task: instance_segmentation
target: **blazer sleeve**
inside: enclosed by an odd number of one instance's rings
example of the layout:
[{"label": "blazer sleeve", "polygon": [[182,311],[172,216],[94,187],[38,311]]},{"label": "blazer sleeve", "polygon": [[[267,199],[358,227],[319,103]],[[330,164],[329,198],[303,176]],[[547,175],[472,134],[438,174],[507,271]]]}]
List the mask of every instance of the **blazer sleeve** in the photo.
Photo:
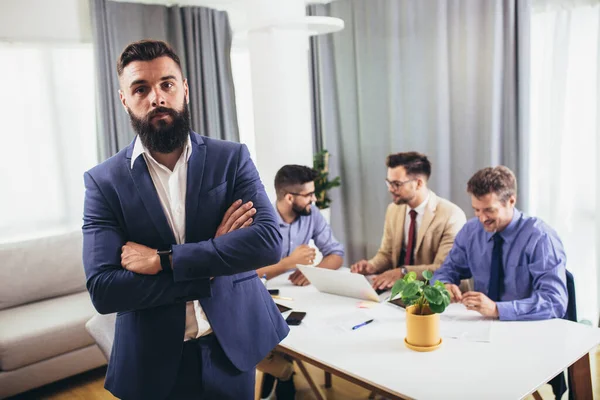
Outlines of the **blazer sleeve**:
[{"label": "blazer sleeve", "polygon": [[125,236],[109,203],[91,174],[87,171],[84,175],[85,189],[83,232],[83,262],[86,275],[86,285],[94,306],[99,313],[104,314],[142,309],[181,302],[210,296],[210,281],[206,279],[183,283],[174,283],[171,273],[161,272],[156,275],[142,275],[128,271],[121,266],[121,249],[125,242]]},{"label": "blazer sleeve", "polygon": [[422,274],[425,270],[429,270],[433,272],[440,268],[453,246],[456,236],[466,222],[466,217],[463,211],[457,207],[452,209],[449,217],[446,221],[441,239],[432,264],[425,264],[409,266],[405,266],[407,270],[416,272],[419,279],[422,279]]},{"label": "blazer sleeve", "polygon": [[382,272],[393,267],[392,253],[393,251],[393,224],[394,204],[390,204],[387,209],[385,218],[384,229],[380,247],[376,255],[369,261],[375,268],[378,273]]},{"label": "blazer sleeve", "polygon": [[276,221],[275,212],[267,196],[257,170],[245,145],[239,146],[234,185],[234,199],[241,199],[245,202],[252,201],[256,211],[253,224],[247,228],[236,230],[216,238],[196,243],[189,243],[173,246],[173,275],[175,282],[184,282],[206,277],[226,276],[252,270],[277,263],[280,259],[282,238]]}]

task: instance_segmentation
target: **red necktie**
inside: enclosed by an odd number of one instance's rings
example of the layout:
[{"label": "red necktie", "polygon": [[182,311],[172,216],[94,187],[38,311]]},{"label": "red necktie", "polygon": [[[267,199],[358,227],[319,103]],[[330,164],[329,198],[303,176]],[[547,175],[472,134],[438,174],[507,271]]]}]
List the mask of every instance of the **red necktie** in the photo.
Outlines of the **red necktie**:
[{"label": "red necktie", "polygon": [[410,218],[410,223],[407,244],[406,252],[405,254],[404,265],[414,265],[414,250],[416,239],[416,219],[417,213],[414,209],[409,212]]}]

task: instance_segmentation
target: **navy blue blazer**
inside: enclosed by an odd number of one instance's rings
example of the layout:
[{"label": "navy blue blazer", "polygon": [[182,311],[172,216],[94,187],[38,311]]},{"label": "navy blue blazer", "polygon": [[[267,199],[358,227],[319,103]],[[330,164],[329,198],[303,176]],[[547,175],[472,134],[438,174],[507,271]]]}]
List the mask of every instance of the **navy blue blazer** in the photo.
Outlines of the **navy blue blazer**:
[{"label": "navy blue blazer", "polygon": [[[192,152],[188,164],[186,203],[186,244],[177,245],[169,226],[143,156],[138,157],[131,168],[133,144],[84,174],[86,188],[83,230],[83,258],[88,290],[95,308],[102,314],[117,312],[115,336],[105,384],[106,388],[118,397],[128,399],[160,399],[166,397],[175,383],[184,338],[186,301],[199,300],[223,351],[239,371],[250,370],[289,333],[289,329],[255,271],[259,267],[276,263],[280,258],[282,241],[274,211],[245,145],[207,138],[191,132]],[[122,268],[120,258],[121,248],[128,240],[161,250],[173,244],[173,271],[149,275],[136,274]],[[213,238],[226,210],[236,199],[251,200],[257,210],[252,226]]]}]

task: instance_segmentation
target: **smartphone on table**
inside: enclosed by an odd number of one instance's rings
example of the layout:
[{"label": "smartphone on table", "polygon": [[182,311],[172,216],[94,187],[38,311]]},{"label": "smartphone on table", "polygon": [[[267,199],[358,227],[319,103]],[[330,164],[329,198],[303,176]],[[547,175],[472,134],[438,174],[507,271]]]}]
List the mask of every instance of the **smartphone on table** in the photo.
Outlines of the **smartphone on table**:
[{"label": "smartphone on table", "polygon": [[306,312],[302,312],[294,311],[290,313],[290,314],[286,319],[287,324],[292,326],[296,326],[299,325],[306,314]]}]

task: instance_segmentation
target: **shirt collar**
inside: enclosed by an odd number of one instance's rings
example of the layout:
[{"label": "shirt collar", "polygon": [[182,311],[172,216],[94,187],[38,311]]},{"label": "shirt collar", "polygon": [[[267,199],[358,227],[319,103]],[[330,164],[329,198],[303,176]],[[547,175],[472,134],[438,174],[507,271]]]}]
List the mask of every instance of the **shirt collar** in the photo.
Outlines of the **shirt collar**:
[{"label": "shirt collar", "polygon": [[[509,243],[513,241],[517,233],[518,227],[519,222],[522,217],[522,212],[515,208],[513,210],[513,216],[511,221],[507,227],[502,231],[497,233],[497,234],[501,236],[505,243]],[[486,232],[487,240],[490,241],[496,232]]]},{"label": "shirt collar", "polygon": [[275,202],[274,201],[273,206],[275,210],[276,218],[279,226],[282,227],[288,226],[290,224],[285,223],[282,218],[277,207],[277,203]]},{"label": "shirt collar", "polygon": [[[136,136],[130,164],[131,169],[133,169],[134,163],[137,158],[144,153],[148,156],[152,158],[151,154],[145,147],[142,143],[138,136]],[[184,147],[185,160],[188,162],[192,152],[192,148],[190,135],[188,135],[186,143]]]}]

